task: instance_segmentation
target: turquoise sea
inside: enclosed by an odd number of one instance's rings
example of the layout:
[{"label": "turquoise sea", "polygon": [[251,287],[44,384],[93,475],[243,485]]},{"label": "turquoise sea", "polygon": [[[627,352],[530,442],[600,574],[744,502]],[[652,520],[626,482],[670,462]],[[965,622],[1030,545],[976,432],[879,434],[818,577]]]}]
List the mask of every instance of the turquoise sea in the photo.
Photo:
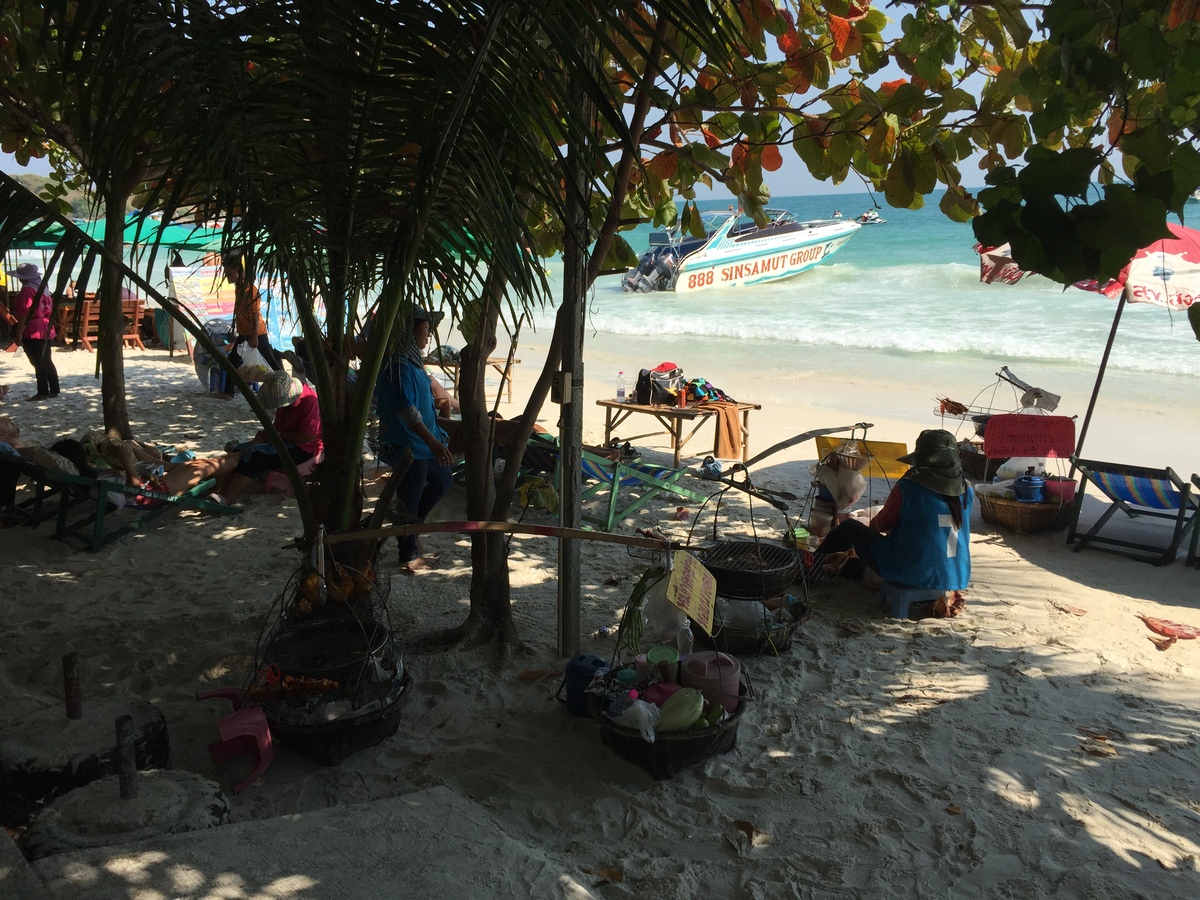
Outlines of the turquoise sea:
[{"label": "turquoise sea", "polygon": [[[933,200],[922,210],[878,208],[887,224],[864,226],[834,258],[797,277],[760,286],[709,290],[683,295],[622,293],[619,275],[598,279],[588,302],[586,357],[589,383],[607,386],[620,368],[628,374],[666,359],[678,362],[689,376],[718,372],[754,371],[763,387],[754,399],[767,404],[843,374],[867,394],[880,384],[921,385],[906,409],[886,409],[890,415],[931,427],[934,396],[947,396],[966,404],[988,406],[997,392],[997,373],[1004,364],[1024,380],[1064,396],[1059,412],[1083,418],[1117,304],[1103,296],[1029,275],[1016,285],[981,283],[972,227],[947,220]],[[1197,432],[1190,424],[1200,383],[1200,347],[1184,314],[1145,304],[1126,304],[1096,410],[1112,434],[1128,411],[1155,410],[1168,420],[1157,427],[1174,432],[1173,411],[1188,410],[1177,424]],[[838,209],[849,219],[872,207],[872,198],[867,193],[778,197],[768,205],[788,209],[803,219],[828,218]],[[650,226],[624,233],[637,253],[646,248]],[[534,318],[539,336],[548,336],[552,309]],[[874,396],[863,396],[866,414],[883,415]],[[728,210],[729,200],[701,203],[701,209]],[[559,291],[561,263],[552,263],[550,271]],[[1011,388],[995,405],[1014,402]]]}]

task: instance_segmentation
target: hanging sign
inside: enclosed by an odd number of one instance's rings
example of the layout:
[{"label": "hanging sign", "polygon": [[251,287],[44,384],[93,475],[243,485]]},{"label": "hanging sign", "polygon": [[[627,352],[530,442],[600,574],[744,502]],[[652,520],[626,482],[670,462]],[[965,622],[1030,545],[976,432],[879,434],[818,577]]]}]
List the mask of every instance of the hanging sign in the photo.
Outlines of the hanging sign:
[{"label": "hanging sign", "polygon": [[697,558],[687,551],[679,550],[674,553],[673,565],[665,594],[671,603],[684,612],[707,634],[711,636],[716,595],[716,579]]},{"label": "hanging sign", "polygon": [[994,415],[987,419],[984,432],[985,455],[989,458],[1012,457],[1043,457],[1068,458],[1075,450],[1075,423],[1072,417],[1014,414]]}]

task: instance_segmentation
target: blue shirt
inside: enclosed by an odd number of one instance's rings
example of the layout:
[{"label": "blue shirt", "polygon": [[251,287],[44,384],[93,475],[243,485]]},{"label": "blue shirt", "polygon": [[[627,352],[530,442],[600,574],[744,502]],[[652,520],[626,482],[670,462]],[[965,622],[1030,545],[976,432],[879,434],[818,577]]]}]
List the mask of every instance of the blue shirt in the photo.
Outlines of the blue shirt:
[{"label": "blue shirt", "polygon": [[432,460],[434,455],[423,439],[404,422],[400,412],[409,407],[416,407],[425,425],[439,442],[447,443],[447,434],[437,423],[436,414],[429,377],[424,368],[403,357],[391,356],[383,361],[376,385],[377,405],[380,421],[381,460],[389,465],[396,465],[406,448],[411,449],[414,460]]},{"label": "blue shirt", "polygon": [[897,484],[903,499],[899,524],[870,548],[881,576],[888,581],[913,587],[944,590],[962,590],[967,588],[970,577],[970,516],[975,493],[969,485],[962,497],[962,525],[955,528],[945,497],[910,479],[901,479]]}]

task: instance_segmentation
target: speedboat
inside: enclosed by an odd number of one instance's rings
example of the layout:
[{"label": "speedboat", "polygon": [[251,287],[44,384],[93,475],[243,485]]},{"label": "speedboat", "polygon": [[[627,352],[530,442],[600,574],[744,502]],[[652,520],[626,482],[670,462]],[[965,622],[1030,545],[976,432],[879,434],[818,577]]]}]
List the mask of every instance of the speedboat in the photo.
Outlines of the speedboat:
[{"label": "speedboat", "polygon": [[877,212],[873,209],[869,209],[859,216],[856,221],[860,224],[866,225],[869,224],[886,224],[886,219],[881,218]]},{"label": "speedboat", "polygon": [[788,211],[768,209],[769,223],[760,227],[748,217],[733,212],[710,215],[705,222],[705,236],[697,237],[681,233],[677,228],[651,234],[649,248],[623,278],[622,289],[627,292],[691,291],[715,287],[729,287],[764,283],[798,275],[826,260],[839,250],[859,229],[857,222],[841,220],[799,221]]}]

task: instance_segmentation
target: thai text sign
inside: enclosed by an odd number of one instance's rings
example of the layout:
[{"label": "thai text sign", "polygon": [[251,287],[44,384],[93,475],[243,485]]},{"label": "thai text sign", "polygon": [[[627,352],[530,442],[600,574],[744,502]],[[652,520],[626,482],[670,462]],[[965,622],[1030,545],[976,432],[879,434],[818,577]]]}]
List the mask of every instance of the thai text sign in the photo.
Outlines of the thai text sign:
[{"label": "thai text sign", "polygon": [[681,550],[675,552],[672,569],[665,594],[671,603],[684,612],[707,634],[711,635],[716,595],[716,578],[690,553]]},{"label": "thai text sign", "polygon": [[1069,457],[1075,450],[1075,424],[1072,418],[1064,416],[1050,416],[1008,414],[991,416],[986,422],[984,434],[985,455],[989,458],[1010,457]]}]

